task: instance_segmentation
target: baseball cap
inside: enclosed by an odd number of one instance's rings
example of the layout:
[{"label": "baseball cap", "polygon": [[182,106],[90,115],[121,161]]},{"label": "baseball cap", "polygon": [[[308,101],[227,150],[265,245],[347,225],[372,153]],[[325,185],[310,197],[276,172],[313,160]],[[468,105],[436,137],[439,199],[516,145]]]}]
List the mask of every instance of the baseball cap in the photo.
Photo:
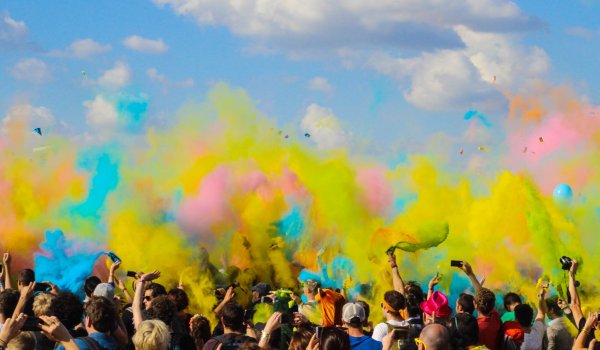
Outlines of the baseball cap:
[{"label": "baseball cap", "polygon": [[93,296],[104,297],[110,300],[113,300],[114,298],[115,293],[115,289],[113,285],[109,283],[101,283],[96,286],[93,293]]},{"label": "baseball cap", "polygon": [[255,291],[259,293],[260,296],[267,296],[269,293],[270,295],[271,287],[268,283],[262,282],[260,282],[251,288],[251,291]]},{"label": "baseball cap", "polygon": [[366,314],[364,308],[360,304],[352,302],[353,303],[347,303],[343,306],[342,319],[345,323],[356,325],[362,324],[366,318]]}]

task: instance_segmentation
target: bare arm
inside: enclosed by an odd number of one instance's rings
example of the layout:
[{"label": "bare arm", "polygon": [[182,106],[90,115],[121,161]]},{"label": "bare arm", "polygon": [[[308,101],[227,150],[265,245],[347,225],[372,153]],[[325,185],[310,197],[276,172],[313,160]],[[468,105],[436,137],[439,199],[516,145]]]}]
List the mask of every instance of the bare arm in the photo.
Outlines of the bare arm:
[{"label": "bare arm", "polygon": [[217,316],[218,318],[224,306],[234,298],[235,294],[233,291],[234,289],[233,287],[229,287],[227,290],[225,295],[223,299],[215,309],[213,310]]},{"label": "bare arm", "polygon": [[114,277],[116,287],[122,292],[125,297],[127,303],[132,303],[133,301],[132,297],[131,296],[126,287],[122,281],[122,280],[115,276],[115,279]]},{"label": "bare arm", "polygon": [[399,272],[396,261],[396,257],[395,254],[389,254],[388,257],[388,261],[390,264],[392,271],[393,286],[395,290],[399,292],[404,295],[405,295],[405,284]]},{"label": "bare arm", "polygon": [[544,286],[538,295],[538,308],[537,315],[535,320],[538,321],[544,322],[546,313],[547,313],[547,306],[545,301],[546,291],[547,293],[547,288],[548,287]]},{"label": "bare arm", "polygon": [[121,261],[116,261],[111,264],[109,271],[108,283],[110,283],[114,285],[115,276],[115,272],[119,267],[121,263]]},{"label": "bare arm", "polygon": [[27,304],[28,300],[32,298],[34,293],[34,289],[37,282],[33,282],[29,284],[29,285],[22,288],[18,302],[16,307],[13,313],[12,318],[15,319],[19,316],[18,315],[24,312],[25,306]]},{"label": "bare arm", "polygon": [[40,316],[40,319],[44,322],[38,326],[46,336],[53,341],[59,343],[67,350],[80,350],[80,349],[64,325],[54,316],[50,317],[46,316]]},{"label": "bare arm", "polygon": [[281,320],[282,314],[279,312],[274,312],[271,316],[267,322],[263,331],[259,342],[259,346],[263,349],[268,348],[268,344],[271,334],[281,326]]},{"label": "bare arm", "polygon": [[137,329],[140,324],[144,321],[144,318],[142,310],[142,302],[146,283],[160,277],[160,271],[155,271],[153,272],[142,275],[136,283],[136,288],[132,306],[133,315],[134,323],[134,327]]},{"label": "bare arm", "polygon": [[[594,327],[598,320],[598,313],[590,313],[586,321],[585,325],[583,329],[576,339],[573,346],[572,350],[581,350],[585,349],[585,344],[586,340],[589,336],[594,331]],[[590,344],[590,348],[593,349],[592,344]]]},{"label": "bare arm", "polygon": [[476,293],[482,289],[482,285],[477,279],[473,271],[471,266],[468,262],[464,261],[462,262],[461,271],[462,269],[470,280],[474,288]]},{"label": "bare arm", "polygon": [[583,317],[583,312],[582,312],[580,299],[577,291],[576,284],[576,279],[575,279],[578,263],[575,259],[572,259],[572,263],[571,267],[569,271],[569,293],[571,297],[570,308],[572,312],[576,327],[578,327],[580,322]]},{"label": "bare arm", "polygon": [[11,271],[10,273],[11,267],[11,256],[9,252],[3,254],[4,274],[4,288],[7,289],[12,289],[11,276]]},{"label": "bare arm", "polygon": [[434,291],[435,286],[438,284],[441,278],[441,277],[438,272],[430,281],[428,286],[428,290],[427,299],[429,299],[433,293]]}]

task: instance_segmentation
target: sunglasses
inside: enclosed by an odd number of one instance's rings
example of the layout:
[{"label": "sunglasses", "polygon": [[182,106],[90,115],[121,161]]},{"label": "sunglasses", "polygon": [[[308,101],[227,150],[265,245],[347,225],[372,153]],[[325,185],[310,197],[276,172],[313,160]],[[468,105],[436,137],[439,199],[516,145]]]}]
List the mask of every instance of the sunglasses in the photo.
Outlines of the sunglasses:
[{"label": "sunglasses", "polygon": [[414,340],[416,345],[417,345],[417,347],[420,345],[422,345],[425,350],[427,349],[427,347],[424,341],[419,338],[415,338]]},{"label": "sunglasses", "polygon": [[151,301],[153,298],[150,296],[144,296],[143,300],[146,301]]}]

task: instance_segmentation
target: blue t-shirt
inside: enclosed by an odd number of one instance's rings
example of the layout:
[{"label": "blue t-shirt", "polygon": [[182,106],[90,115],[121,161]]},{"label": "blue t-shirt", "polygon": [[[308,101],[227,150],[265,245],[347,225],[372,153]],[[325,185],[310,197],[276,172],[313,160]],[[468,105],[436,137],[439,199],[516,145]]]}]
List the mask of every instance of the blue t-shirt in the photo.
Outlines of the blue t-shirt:
[{"label": "blue t-shirt", "polygon": [[[87,336],[95,341],[99,344],[102,349],[107,350],[113,350],[118,348],[118,344],[115,338],[107,334],[98,332],[94,332]],[[85,341],[80,338],[76,338],[75,341],[78,346],[80,350],[92,350]],[[65,350],[65,348],[60,344],[55,350]]]},{"label": "blue t-shirt", "polygon": [[350,342],[352,350],[382,350],[382,343],[368,336],[356,337],[350,336]]}]

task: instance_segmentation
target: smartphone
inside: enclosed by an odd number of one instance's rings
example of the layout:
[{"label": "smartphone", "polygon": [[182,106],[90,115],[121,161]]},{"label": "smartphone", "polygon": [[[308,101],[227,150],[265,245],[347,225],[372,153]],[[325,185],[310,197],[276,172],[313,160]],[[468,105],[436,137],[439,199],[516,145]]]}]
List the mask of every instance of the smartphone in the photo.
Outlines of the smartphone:
[{"label": "smartphone", "polygon": [[113,251],[107,253],[108,257],[114,262],[112,263],[118,262],[122,261],[121,260]]},{"label": "smartphone", "polygon": [[452,267],[460,267],[458,268],[462,267],[463,263],[463,261],[457,260],[451,260],[450,265]]},{"label": "smartphone", "polygon": [[322,335],[323,331],[323,327],[321,326],[316,326],[315,331],[317,340],[319,340],[320,342]]},{"label": "smartphone", "polygon": [[273,299],[269,297],[263,296],[262,298],[261,296],[260,302],[263,303],[269,304],[273,304]]},{"label": "smartphone", "polygon": [[51,290],[51,286],[49,284],[41,282],[36,282],[36,284],[34,288],[34,292],[47,292]]},{"label": "smartphone", "polygon": [[137,274],[135,271],[127,271],[126,273],[128,277],[136,278]]}]

